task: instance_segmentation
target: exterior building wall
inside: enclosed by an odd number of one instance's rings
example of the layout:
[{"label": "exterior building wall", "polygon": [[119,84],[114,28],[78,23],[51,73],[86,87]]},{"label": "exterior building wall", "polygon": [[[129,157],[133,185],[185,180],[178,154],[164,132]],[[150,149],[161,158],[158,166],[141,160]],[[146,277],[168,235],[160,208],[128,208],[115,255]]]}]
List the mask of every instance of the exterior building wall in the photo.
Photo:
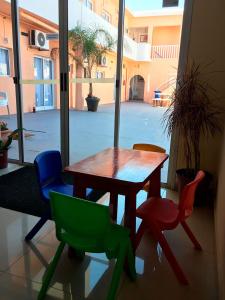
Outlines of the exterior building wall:
[{"label": "exterior building wall", "polygon": [[[126,40],[130,34],[129,45],[132,48],[133,43],[131,33],[137,31],[137,36],[141,34],[143,30],[147,37],[147,43],[135,43],[135,47],[138,45],[140,52],[148,51],[147,56],[150,57],[146,61],[130,58],[126,55],[124,56],[123,67],[122,96],[122,101],[129,101],[130,85],[131,80],[134,76],[139,75],[143,77],[145,82],[144,99],[145,102],[151,103],[154,94],[154,90],[171,78],[173,72],[173,76],[178,64],[178,57],[173,58],[157,58],[151,59],[151,46],[179,45],[182,19],[182,15],[165,16],[134,17],[130,11],[126,9],[125,22],[125,30]],[[36,48],[30,48],[28,35],[31,29],[39,30],[45,32],[58,32],[58,25],[23,9],[21,15],[20,30],[22,34],[20,35],[21,52],[22,79],[29,80],[34,79],[34,57],[48,58],[52,60],[54,67],[54,74],[53,79],[59,80],[59,64],[58,41],[50,41],[50,47],[49,51],[41,51]],[[0,47],[9,49],[10,61],[10,68],[11,72],[10,76],[0,76],[0,91],[5,91],[8,93],[10,113],[16,113],[16,107],[15,94],[13,80],[13,53],[10,11],[10,5],[6,1],[0,0],[0,4],[4,4],[4,13],[0,5],[0,24],[5,16],[4,23],[5,34],[8,40],[7,45],[1,36],[3,31],[0,28]],[[86,105],[85,99],[88,93],[88,83],[70,83],[70,96],[69,103],[71,109],[83,109]],[[100,104],[108,104],[115,102],[115,86],[112,81],[111,83],[94,83],[93,86],[94,95],[101,99]],[[109,11],[112,17],[111,22],[116,30],[118,21],[118,1],[107,0],[103,1],[93,1],[93,11],[100,16],[104,10]],[[107,59],[107,66],[94,66],[92,77],[96,79],[96,72],[102,72],[104,78],[115,78],[116,70],[116,51],[112,51],[106,55]],[[23,108],[24,112],[32,112],[35,105],[35,85],[29,84],[23,84],[22,88],[23,92]],[[75,79],[77,76],[82,78],[84,74],[82,69],[77,68],[76,63],[69,57],[70,73],[70,79]],[[59,97],[59,83],[54,85],[54,108],[60,108]],[[5,108],[0,108],[0,114],[6,114]],[[8,8],[8,15],[5,13]],[[144,47],[149,44],[149,48]]]}]

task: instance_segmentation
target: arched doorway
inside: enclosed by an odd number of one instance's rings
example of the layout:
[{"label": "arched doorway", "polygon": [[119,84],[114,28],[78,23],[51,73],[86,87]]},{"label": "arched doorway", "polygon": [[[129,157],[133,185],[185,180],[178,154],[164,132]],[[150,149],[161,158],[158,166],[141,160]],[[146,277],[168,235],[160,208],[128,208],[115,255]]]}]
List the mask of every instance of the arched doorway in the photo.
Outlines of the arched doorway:
[{"label": "arched doorway", "polygon": [[143,77],[139,75],[135,75],[135,76],[131,78],[130,83],[129,96],[129,100],[142,101],[144,100],[144,94],[145,82]]}]

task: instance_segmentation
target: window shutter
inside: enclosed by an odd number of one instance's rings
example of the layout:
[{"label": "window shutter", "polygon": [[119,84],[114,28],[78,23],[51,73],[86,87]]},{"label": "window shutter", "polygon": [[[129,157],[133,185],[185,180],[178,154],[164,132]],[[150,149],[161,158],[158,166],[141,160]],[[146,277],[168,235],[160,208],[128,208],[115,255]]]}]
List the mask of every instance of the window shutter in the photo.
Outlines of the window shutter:
[{"label": "window shutter", "polygon": [[179,0],[163,0],[163,7],[177,7],[179,3]]}]

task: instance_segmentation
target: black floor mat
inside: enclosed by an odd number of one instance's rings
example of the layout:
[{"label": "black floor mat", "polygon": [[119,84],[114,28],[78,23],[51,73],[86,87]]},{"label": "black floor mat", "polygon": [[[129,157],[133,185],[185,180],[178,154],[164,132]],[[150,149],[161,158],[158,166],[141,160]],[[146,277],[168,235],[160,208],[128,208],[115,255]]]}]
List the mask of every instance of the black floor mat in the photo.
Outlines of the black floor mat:
[{"label": "black floor mat", "polygon": [[[31,166],[27,166],[20,169],[2,176],[0,176],[0,207],[1,207],[40,217],[49,208],[47,203],[43,202],[40,196],[39,189],[37,181],[35,168]],[[93,192],[91,197],[91,201],[97,201],[105,192]],[[66,183],[72,184],[72,175],[63,173],[63,178]]]}]

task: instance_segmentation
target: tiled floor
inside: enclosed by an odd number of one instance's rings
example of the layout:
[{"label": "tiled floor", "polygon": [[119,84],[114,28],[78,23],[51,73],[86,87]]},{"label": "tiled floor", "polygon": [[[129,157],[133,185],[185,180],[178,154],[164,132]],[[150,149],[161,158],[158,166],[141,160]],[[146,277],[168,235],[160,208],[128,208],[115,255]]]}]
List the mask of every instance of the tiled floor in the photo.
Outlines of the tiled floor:
[{"label": "tiled floor", "polygon": [[[143,239],[137,251],[136,264],[138,275],[137,281],[133,284],[124,274],[118,293],[118,300],[147,300],[151,299],[156,300],[184,300],[188,299],[209,300],[217,299],[217,289],[214,238],[214,232],[213,215],[208,209],[196,208],[189,222],[192,228],[204,248],[203,252],[195,251],[180,227],[174,231],[166,233],[169,242],[180,263],[190,280],[190,285],[186,287],[182,286],[178,283],[158,245],[147,234]],[[33,242],[28,244],[23,241],[25,235],[36,221],[36,217],[26,215],[16,212],[0,208],[0,300],[29,300],[36,299],[41,285],[42,276],[56,249],[58,242],[55,237],[54,224],[49,221],[42,231],[38,233]],[[87,254],[83,261],[69,260],[65,249],[58,266],[46,299],[74,299],[102,300],[106,298],[114,263],[109,264],[104,255]],[[121,222],[124,198],[120,196],[118,222]],[[162,189],[162,194],[176,198],[176,194]],[[142,202],[146,195],[142,191],[138,196],[138,203]],[[107,203],[107,196],[102,200]]]}]

